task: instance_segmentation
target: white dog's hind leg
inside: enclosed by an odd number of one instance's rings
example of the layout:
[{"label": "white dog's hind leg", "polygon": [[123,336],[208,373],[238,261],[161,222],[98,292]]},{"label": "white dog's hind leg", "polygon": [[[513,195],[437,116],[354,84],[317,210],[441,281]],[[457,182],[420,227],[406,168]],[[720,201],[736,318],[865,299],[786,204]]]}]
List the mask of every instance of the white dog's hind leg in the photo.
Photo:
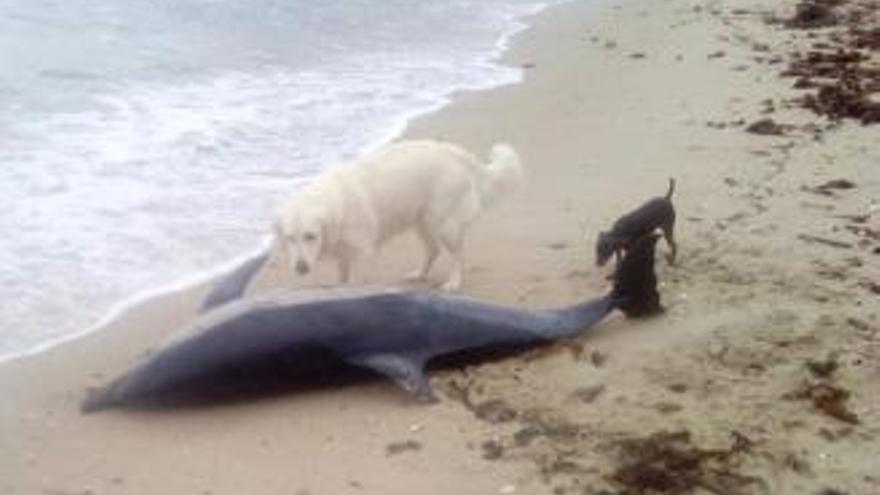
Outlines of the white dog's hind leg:
[{"label": "white dog's hind leg", "polygon": [[470,224],[476,217],[480,210],[480,201],[475,189],[471,189],[459,198],[448,198],[454,202],[446,204],[453,205],[452,210],[439,215],[435,214],[431,218],[442,220],[436,224],[428,223],[428,227],[438,224],[439,228],[432,230],[439,239],[444,248],[448,251],[452,259],[452,268],[449,277],[442,286],[442,290],[450,292],[458,291],[462,285],[463,262],[463,249],[464,235]]},{"label": "white dog's hind leg", "polygon": [[454,292],[459,290],[461,286],[463,266],[462,251],[464,231],[464,227],[459,227],[450,232],[445,232],[441,234],[441,241],[450,254],[453,262],[451,272],[445,283],[441,286],[442,290],[449,292]]},{"label": "white dog's hind leg", "polygon": [[423,242],[425,250],[425,258],[421,267],[413,271],[407,276],[407,280],[416,281],[425,280],[430,270],[440,253],[439,243],[431,234],[424,224],[420,223],[416,230],[419,237]]}]

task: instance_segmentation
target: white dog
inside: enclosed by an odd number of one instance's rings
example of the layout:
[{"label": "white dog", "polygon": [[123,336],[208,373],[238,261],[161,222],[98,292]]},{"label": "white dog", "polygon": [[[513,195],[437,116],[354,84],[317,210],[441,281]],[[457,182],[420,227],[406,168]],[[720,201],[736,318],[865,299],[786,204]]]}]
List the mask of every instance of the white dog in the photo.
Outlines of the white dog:
[{"label": "white dog", "polygon": [[465,230],[482,210],[521,187],[523,179],[518,156],[510,145],[498,144],[492,148],[488,163],[483,163],[470,153],[454,144],[431,141],[405,141],[388,145],[378,151],[327,171],[302,189],[284,205],[276,225],[276,244],[292,268],[299,274],[307,274],[322,257],[334,257],[338,262],[340,283],[350,282],[355,261],[376,252],[383,242],[404,231],[414,229],[424,243],[426,254],[425,262],[410,278],[424,279],[443,248],[453,257],[453,269],[443,288],[452,291],[460,289],[462,277],[462,246]]}]

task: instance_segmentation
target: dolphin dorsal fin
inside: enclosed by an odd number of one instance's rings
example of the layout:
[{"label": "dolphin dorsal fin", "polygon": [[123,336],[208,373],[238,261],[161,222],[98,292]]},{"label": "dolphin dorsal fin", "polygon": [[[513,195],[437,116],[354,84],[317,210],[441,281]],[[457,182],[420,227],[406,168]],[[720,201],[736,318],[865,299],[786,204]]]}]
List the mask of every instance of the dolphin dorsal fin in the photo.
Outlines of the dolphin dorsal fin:
[{"label": "dolphin dorsal fin", "polygon": [[389,353],[380,353],[350,358],[346,359],[353,364],[371,369],[392,380],[408,392],[423,400],[429,399],[433,397],[429,382],[424,370],[425,359],[421,358]]}]

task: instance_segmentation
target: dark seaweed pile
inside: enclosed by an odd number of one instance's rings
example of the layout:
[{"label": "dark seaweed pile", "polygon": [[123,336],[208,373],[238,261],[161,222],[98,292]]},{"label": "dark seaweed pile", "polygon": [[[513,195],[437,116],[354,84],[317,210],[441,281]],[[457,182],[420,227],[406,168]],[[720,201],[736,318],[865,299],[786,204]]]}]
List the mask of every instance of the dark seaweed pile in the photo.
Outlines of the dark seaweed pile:
[{"label": "dark seaweed pile", "polygon": [[692,442],[690,433],[686,430],[675,432],[659,432],[646,437],[628,439],[619,443],[618,447],[620,462],[610,479],[624,490],[619,494],[665,493],[674,494],[685,494],[694,493],[698,490],[735,495],[759,493],[764,493],[765,484],[761,479],[740,473],[738,469],[739,455],[751,450],[752,442],[740,433],[732,431],[733,443],[728,449],[706,449],[695,446]]},{"label": "dark seaweed pile", "polygon": [[796,101],[803,107],[832,120],[854,119],[865,125],[880,123],[880,2],[872,0],[858,2],[850,0],[803,0],[797,7],[793,16],[782,20],[781,24],[792,29],[817,31],[809,34],[815,40],[810,49],[793,54],[783,75],[795,79],[794,87],[808,92]]},{"label": "dark seaweed pile", "polygon": [[841,19],[834,8],[844,3],[840,0],[805,0],[798,4],[794,15],[790,18],[784,21],[786,27],[798,29],[812,29],[837,25]]}]

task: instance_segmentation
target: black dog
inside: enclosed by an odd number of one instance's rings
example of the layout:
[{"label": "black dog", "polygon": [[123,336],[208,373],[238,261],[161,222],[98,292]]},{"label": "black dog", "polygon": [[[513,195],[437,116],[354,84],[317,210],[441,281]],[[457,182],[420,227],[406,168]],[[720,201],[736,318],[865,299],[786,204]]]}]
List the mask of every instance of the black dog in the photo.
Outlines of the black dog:
[{"label": "black dog", "polygon": [[629,249],[637,240],[652,233],[658,228],[662,230],[664,238],[671,249],[671,254],[667,258],[670,264],[674,264],[677,251],[673,233],[676,217],[674,208],[671,200],[675,184],[674,179],[670,179],[668,192],[665,197],[658,197],[648,201],[633,211],[619,218],[613,225],[610,231],[601,231],[596,244],[596,262],[598,266],[603,266],[614,253],[618,264],[623,252]]}]

